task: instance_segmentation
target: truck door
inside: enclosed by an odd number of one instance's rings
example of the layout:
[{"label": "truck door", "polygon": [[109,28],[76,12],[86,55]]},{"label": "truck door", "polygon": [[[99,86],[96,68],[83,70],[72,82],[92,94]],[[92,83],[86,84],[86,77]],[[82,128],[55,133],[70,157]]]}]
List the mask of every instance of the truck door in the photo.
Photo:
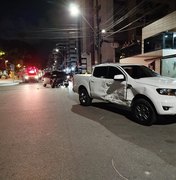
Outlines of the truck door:
[{"label": "truck door", "polygon": [[[105,99],[111,102],[119,104],[125,104],[126,94],[126,78],[122,71],[116,67],[112,66],[109,66],[108,68],[108,72],[107,76],[105,80],[105,90],[106,94]],[[114,80],[114,76],[116,75],[124,75],[124,79],[118,80]]]},{"label": "truck door", "polygon": [[92,96],[92,97],[100,99],[104,98],[106,94],[105,83],[105,79],[107,75],[108,67],[106,66],[103,66],[99,67],[95,67],[95,68],[93,72],[93,76],[91,76],[90,81],[90,92]]}]

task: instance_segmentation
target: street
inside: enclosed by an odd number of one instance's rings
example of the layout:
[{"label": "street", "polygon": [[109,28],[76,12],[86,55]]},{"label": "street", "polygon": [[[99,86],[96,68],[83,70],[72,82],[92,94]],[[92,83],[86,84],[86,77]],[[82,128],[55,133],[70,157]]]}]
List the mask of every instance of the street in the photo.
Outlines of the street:
[{"label": "street", "polygon": [[21,83],[20,85],[0,87],[0,180],[47,180],[51,179],[56,180],[176,180],[176,121],[175,117],[165,117],[152,126],[142,126],[132,121],[130,113],[122,108],[118,108],[113,105],[95,101],[94,100],[92,106],[84,107],[79,104],[78,95],[73,92],[71,84],[68,88],[63,87],[57,88],[43,87],[41,83]]}]

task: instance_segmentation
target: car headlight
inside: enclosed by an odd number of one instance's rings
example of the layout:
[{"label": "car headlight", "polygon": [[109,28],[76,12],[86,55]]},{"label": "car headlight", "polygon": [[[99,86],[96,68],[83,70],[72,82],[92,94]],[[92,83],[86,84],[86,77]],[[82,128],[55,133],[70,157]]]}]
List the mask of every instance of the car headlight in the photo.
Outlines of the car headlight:
[{"label": "car headlight", "polygon": [[24,77],[27,81],[29,78],[28,76],[24,76]]},{"label": "car headlight", "polygon": [[159,94],[162,95],[175,96],[176,96],[176,89],[172,89],[162,88],[158,88],[160,89],[156,89]]},{"label": "car headlight", "polygon": [[36,74],[35,79],[38,79],[40,77],[37,75]]}]

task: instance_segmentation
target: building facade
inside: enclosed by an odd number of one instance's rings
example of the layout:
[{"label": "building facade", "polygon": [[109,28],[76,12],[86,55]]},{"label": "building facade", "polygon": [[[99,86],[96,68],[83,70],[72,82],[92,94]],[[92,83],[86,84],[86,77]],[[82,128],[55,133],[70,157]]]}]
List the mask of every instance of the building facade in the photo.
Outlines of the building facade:
[{"label": "building facade", "polygon": [[151,68],[161,74],[165,76],[172,77],[176,78],[176,21],[175,23],[176,15],[176,11],[174,11],[166,16],[154,22],[147,26],[142,29],[142,53],[136,56],[131,57],[127,58],[121,59],[120,63],[138,63],[143,64]]},{"label": "building facade", "polygon": [[[85,73],[86,71],[91,72],[93,64],[96,64],[108,62],[136,62],[147,65],[161,73],[163,72],[161,65],[161,53],[157,52],[153,54],[147,50],[147,43],[144,48],[144,43],[151,41],[151,37],[156,35],[160,32],[155,32],[156,34],[151,34],[147,35],[146,32],[153,33],[147,29],[152,23],[156,22],[161,18],[168,14],[169,12],[173,12],[176,8],[176,4],[175,0],[170,0],[169,2],[165,0],[162,1],[156,0],[91,0],[75,0],[74,2],[78,4],[81,12],[79,17],[77,25],[78,31],[77,38],[78,36],[78,57],[77,61],[79,66],[81,66]],[[155,27],[165,32],[171,30],[166,30],[159,27]],[[175,35],[166,34],[170,37],[174,37]],[[165,38],[166,33],[161,35]],[[163,60],[162,63],[167,62]]]}]

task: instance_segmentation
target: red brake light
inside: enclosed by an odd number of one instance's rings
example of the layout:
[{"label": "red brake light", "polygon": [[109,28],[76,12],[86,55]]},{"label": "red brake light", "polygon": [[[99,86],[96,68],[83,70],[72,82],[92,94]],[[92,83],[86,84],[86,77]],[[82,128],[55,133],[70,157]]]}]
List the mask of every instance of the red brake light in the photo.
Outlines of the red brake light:
[{"label": "red brake light", "polygon": [[37,68],[35,67],[28,67],[27,69],[27,73],[30,74],[36,74],[37,72]]},{"label": "red brake light", "polygon": [[35,71],[34,70],[30,70],[29,73],[35,73]]}]

